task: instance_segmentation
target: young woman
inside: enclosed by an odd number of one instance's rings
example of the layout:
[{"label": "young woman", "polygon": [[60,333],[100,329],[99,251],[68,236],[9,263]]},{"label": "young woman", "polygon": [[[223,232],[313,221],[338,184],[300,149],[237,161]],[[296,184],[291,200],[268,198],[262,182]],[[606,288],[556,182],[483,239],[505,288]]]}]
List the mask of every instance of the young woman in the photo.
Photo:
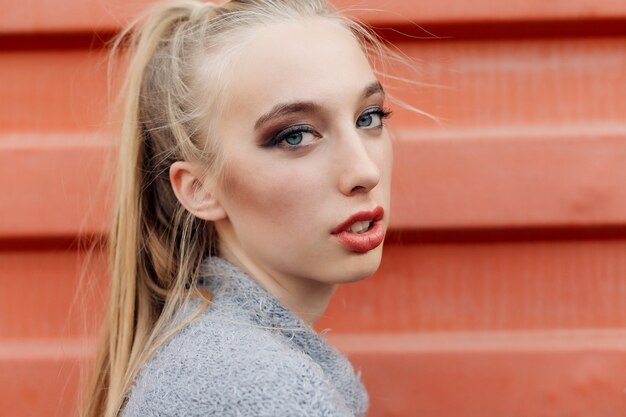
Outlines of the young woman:
[{"label": "young woman", "polygon": [[337,285],[367,278],[378,269],[389,219],[392,147],[383,119],[389,116],[384,91],[375,74],[369,52],[382,46],[367,30],[334,12],[323,0],[232,0],[219,5],[190,0],[180,0],[156,6],[117,36],[113,53],[128,45],[129,63],[123,88],[123,114],[115,211],[110,239],[111,267],[110,300],[92,383],[82,415],[99,416],[364,416],[368,407],[368,393],[346,357],[331,346],[313,327],[325,310]]}]

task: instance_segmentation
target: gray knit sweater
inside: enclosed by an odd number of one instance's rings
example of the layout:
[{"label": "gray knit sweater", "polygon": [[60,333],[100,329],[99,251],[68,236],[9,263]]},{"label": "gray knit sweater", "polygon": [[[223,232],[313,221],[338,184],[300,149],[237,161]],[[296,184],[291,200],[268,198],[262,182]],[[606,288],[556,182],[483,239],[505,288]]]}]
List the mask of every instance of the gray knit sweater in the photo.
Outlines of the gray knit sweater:
[{"label": "gray knit sweater", "polygon": [[[141,370],[131,390],[121,416],[128,417],[177,416],[200,416],[333,417],[364,416],[369,402],[368,394],[347,358],[328,343],[326,339],[298,317],[242,270],[222,258],[212,257],[205,260],[200,284],[210,289],[214,297],[209,309],[160,348]],[[179,320],[197,307],[199,299],[180,310]]]}]

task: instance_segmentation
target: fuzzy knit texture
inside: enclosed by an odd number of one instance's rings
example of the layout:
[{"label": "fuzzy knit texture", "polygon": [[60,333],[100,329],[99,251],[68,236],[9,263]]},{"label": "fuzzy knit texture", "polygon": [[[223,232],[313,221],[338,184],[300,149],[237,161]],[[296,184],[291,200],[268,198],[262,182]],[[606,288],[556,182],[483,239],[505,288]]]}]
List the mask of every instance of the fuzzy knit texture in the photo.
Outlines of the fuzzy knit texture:
[{"label": "fuzzy knit texture", "polygon": [[[142,368],[129,393],[127,402],[121,413],[123,417],[190,416],[329,417],[353,417],[366,415],[370,399],[361,380],[360,370],[357,374],[347,357],[330,345],[324,337],[287,308],[241,269],[222,258],[211,257],[204,260],[200,283],[213,293],[213,300],[208,309],[161,347]],[[181,309],[180,319],[200,305],[189,303],[188,308]]]}]

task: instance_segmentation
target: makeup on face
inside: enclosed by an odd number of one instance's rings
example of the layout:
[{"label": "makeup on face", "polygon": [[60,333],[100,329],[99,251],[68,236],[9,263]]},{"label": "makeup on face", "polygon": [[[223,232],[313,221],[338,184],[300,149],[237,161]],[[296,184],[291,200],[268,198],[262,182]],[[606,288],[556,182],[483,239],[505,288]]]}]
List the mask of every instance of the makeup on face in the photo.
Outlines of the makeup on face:
[{"label": "makeup on face", "polygon": [[[254,129],[257,130],[264,124],[276,118],[294,113],[305,113],[303,114],[319,112],[321,107],[319,104],[311,102],[294,102],[292,103],[284,103],[275,105],[272,109],[258,118],[254,125]],[[361,98],[362,100],[366,99],[375,94],[381,94],[384,99],[385,94],[384,90],[379,81],[375,81],[365,87],[364,91]]]},{"label": "makeup on face", "polygon": [[[271,133],[262,135],[260,147],[271,148],[278,146],[287,150],[297,150],[320,138],[323,135],[310,124],[298,124],[299,118],[308,118],[318,121],[327,119],[329,112],[322,104],[309,101],[297,101],[299,102],[280,103],[258,118],[254,126],[255,131],[260,131],[266,125],[271,125],[268,129]],[[357,126],[363,128],[382,128],[383,120],[391,116],[391,111],[381,105],[368,106],[357,118]],[[370,97],[379,94],[381,104],[385,97],[385,92],[379,81],[373,81],[364,88],[359,100],[364,101]],[[380,121],[375,124],[376,118]],[[321,125],[328,124],[320,122]]]},{"label": "makeup on face", "polygon": [[356,212],[330,232],[342,246],[350,250],[362,253],[369,251],[379,246],[384,241],[385,233],[382,221],[384,217],[384,209],[380,206],[376,206],[373,210]]},{"label": "makeup on face", "polygon": [[[323,21],[308,21],[295,24],[280,24],[263,28],[243,52],[234,67],[232,77],[237,80],[229,91],[228,107],[220,121],[220,136],[224,139],[227,188],[223,189],[221,203],[229,217],[217,225],[221,245],[239,254],[252,269],[261,270],[288,287],[306,282],[329,283],[349,282],[370,276],[379,266],[388,218],[392,161],[391,142],[383,120],[391,114],[385,107],[385,92],[353,35],[348,31]],[[308,50],[306,58],[300,52]]]}]

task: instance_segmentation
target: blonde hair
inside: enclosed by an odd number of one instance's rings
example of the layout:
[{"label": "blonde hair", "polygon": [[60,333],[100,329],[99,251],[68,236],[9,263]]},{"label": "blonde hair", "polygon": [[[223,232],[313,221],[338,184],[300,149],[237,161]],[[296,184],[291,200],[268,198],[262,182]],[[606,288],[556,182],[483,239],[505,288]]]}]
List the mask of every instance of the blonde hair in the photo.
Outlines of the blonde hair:
[{"label": "blonde hair", "polygon": [[217,237],[212,223],[198,219],[183,208],[173,192],[169,179],[169,166],[177,160],[200,161],[214,181],[221,181],[223,157],[215,133],[215,124],[223,107],[223,98],[229,82],[228,70],[244,35],[257,25],[313,17],[329,18],[351,30],[368,56],[385,50],[384,43],[363,25],[342,16],[322,0],[232,0],[220,5],[193,0],[176,0],[154,6],[130,23],[111,42],[110,63],[127,51],[128,62],[117,104],[121,112],[121,137],[117,162],[115,202],[109,240],[110,296],[91,378],[80,414],[86,417],[115,417],[124,405],[125,397],[141,367],[165,341],[202,311],[174,329],[168,327],[177,311],[191,296],[202,295],[205,309],[212,295],[195,287],[201,262],[207,256],[219,254]]}]

